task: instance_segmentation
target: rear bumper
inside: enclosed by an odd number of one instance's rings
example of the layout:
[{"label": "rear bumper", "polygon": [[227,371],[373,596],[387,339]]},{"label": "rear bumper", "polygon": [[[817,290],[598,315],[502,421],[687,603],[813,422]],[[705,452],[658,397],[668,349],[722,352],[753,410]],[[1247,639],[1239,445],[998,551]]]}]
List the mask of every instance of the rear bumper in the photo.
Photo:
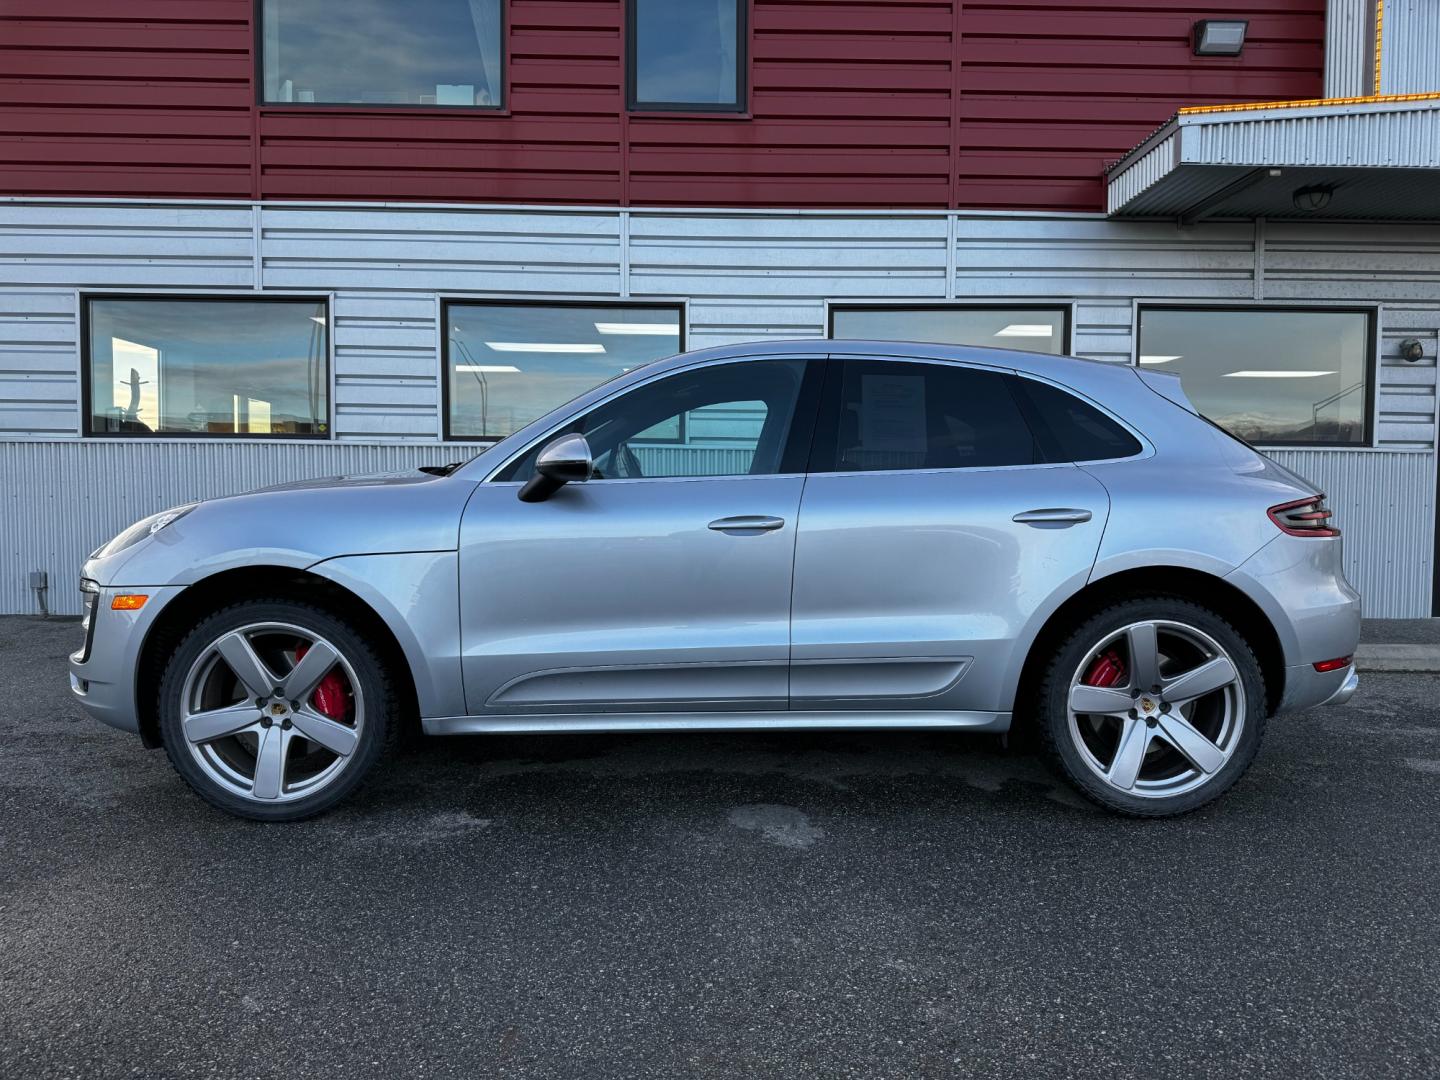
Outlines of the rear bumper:
[{"label": "rear bumper", "polygon": [[1359,678],[1357,672],[1353,665],[1347,670],[1345,678],[1340,688],[1321,704],[1329,705],[1342,705],[1348,702],[1359,688]]},{"label": "rear bumper", "polygon": [[1283,692],[1277,712],[1293,712],[1326,703],[1341,703],[1351,696],[1359,682],[1352,664],[1334,671],[1316,672],[1313,664],[1354,655],[1360,638],[1361,598],[1343,577],[1340,540],[1279,536],[1227,577],[1260,605],[1277,633],[1285,664]]}]

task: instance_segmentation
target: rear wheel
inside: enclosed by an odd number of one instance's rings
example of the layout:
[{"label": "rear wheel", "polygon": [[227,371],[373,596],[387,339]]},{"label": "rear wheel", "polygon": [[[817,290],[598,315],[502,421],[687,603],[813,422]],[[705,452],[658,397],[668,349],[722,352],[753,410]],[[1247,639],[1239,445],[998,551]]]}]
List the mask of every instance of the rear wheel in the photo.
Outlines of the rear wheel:
[{"label": "rear wheel", "polygon": [[1066,639],[1048,665],[1041,687],[1040,731],[1045,750],[1054,765],[1087,797],[1113,810],[1137,816],[1156,817],[1185,813],[1213,800],[1240,779],[1258,750],[1268,709],[1261,667],[1243,636],[1220,616],[1195,602],[1154,596],[1121,602],[1085,619]]},{"label": "rear wheel", "polygon": [[279,599],[250,601],[229,606],[205,618],[182,640],[168,661],[160,689],[161,734],[172,765],[212,805],[241,816],[266,821],[298,820],[327,810],[351,792],[389,746],[397,728],[395,696],[381,660],[359,632],[335,614],[312,605]]}]

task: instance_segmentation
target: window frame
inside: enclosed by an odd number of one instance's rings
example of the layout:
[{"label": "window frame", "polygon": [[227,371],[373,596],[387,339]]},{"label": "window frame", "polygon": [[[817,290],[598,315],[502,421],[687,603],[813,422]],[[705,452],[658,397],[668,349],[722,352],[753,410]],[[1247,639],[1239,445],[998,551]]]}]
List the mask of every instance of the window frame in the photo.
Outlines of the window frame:
[{"label": "window frame", "polygon": [[[1075,300],[1040,301],[1030,298],[1013,302],[998,301],[987,298],[984,302],[954,301],[945,300],[929,302],[911,300],[839,301],[826,301],[826,340],[835,340],[835,316],[837,312],[910,311],[1030,311],[1059,312],[1063,315],[1061,352],[1051,355],[1068,356],[1072,355]],[[1013,346],[951,345],[960,348],[988,348],[1027,351]]]},{"label": "window frame", "polygon": [[[82,438],[132,440],[215,440],[267,442],[334,442],[336,405],[334,352],[335,348],[334,318],[335,298],[333,293],[282,293],[272,290],[231,293],[143,291],[90,291],[78,290],[76,294],[78,311],[80,398],[80,434]],[[91,342],[91,302],[98,300],[253,303],[309,302],[323,305],[326,322],[326,344],[323,359],[325,365],[324,384],[326,388],[325,431],[308,434],[292,433],[271,434],[208,432],[166,432],[134,433],[93,430],[93,380]]]},{"label": "window frame", "polygon": [[[1379,305],[1338,304],[1322,302],[1221,302],[1179,299],[1151,299],[1133,302],[1131,366],[1140,369],[1142,314],[1154,310],[1200,311],[1209,313],[1250,312],[1359,314],[1366,318],[1363,399],[1362,411],[1363,437],[1360,442],[1343,442],[1331,440],[1291,441],[1259,441],[1251,443],[1257,448],[1367,450],[1375,448],[1378,398],[1377,378],[1381,313]],[[1202,417],[1233,437],[1239,438],[1217,421],[1205,415],[1197,403],[1191,400]]]},{"label": "window frame", "polygon": [[319,113],[330,112],[356,114],[378,112],[390,115],[419,114],[429,116],[462,115],[509,116],[511,95],[509,54],[510,38],[510,0],[499,0],[500,25],[499,82],[502,100],[496,105],[429,105],[413,103],[288,102],[270,101],[265,98],[264,15],[265,0],[252,0],[253,49],[252,75],[254,104],[258,109],[291,112]]},{"label": "window frame", "polygon": [[[1076,389],[1036,374],[1004,366],[940,357],[870,353],[830,354],[827,360],[826,376],[813,429],[806,474],[820,476],[868,476],[894,474],[966,473],[1026,469],[1048,469],[1133,460],[1154,455],[1153,445],[1144,434],[1104,405]],[[838,408],[844,392],[843,364],[854,361],[948,366],[1043,384],[1068,394],[1099,412],[1136,440],[1140,448],[1138,452],[1117,457],[1090,459],[1080,462],[1040,460],[1034,462],[992,465],[854,470],[841,470],[833,467],[838,458]],[[1027,403],[1002,382],[1034,442],[1037,453],[1044,459],[1046,448]],[[817,464],[830,466],[818,469]]]},{"label": "window frame", "polygon": [[[689,363],[655,372],[651,376],[593,401],[526,442],[484,473],[478,483],[522,486],[525,480],[501,479],[502,475],[548,442],[564,434],[571,424],[627,394],[639,391],[662,380],[715,367],[776,361],[793,361],[801,364],[803,369],[790,428],[781,450],[781,464],[797,464],[797,468],[774,473],[703,476],[637,477],[616,477],[605,480],[605,484],[699,482],[711,480],[802,478],[807,475],[829,383],[830,361],[824,354],[806,351],[792,354],[764,352],[725,356]],[[796,422],[804,425],[803,430],[796,430]]]},{"label": "window frame", "polygon": [[609,299],[601,297],[553,298],[531,298],[513,299],[493,296],[473,297],[452,294],[438,296],[438,318],[437,322],[441,421],[440,440],[442,444],[478,446],[485,450],[511,436],[507,435],[489,435],[479,436],[457,435],[452,431],[450,372],[450,311],[452,306],[471,307],[529,307],[563,309],[607,307],[630,310],[674,310],[679,328],[677,354],[686,352],[688,335],[688,302],[682,299],[652,300]]},{"label": "window frame", "polygon": [[625,97],[627,114],[659,113],[673,118],[677,114],[693,114],[708,117],[745,118],[749,116],[749,94],[751,89],[750,50],[751,0],[736,0],[736,99],[734,104],[685,102],[677,103],[643,101],[638,98],[638,21],[637,0],[625,0]]}]

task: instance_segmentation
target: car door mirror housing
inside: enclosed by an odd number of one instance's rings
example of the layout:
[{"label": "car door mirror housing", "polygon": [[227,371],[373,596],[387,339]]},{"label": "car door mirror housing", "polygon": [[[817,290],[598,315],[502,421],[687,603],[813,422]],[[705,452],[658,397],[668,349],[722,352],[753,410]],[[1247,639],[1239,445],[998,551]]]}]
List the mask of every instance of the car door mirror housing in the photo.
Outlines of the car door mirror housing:
[{"label": "car door mirror housing", "polygon": [[587,440],[581,434],[569,434],[558,437],[543,448],[536,459],[534,475],[521,488],[518,496],[521,501],[537,502],[546,500],[567,483],[584,482],[590,478],[594,469],[593,457]]}]

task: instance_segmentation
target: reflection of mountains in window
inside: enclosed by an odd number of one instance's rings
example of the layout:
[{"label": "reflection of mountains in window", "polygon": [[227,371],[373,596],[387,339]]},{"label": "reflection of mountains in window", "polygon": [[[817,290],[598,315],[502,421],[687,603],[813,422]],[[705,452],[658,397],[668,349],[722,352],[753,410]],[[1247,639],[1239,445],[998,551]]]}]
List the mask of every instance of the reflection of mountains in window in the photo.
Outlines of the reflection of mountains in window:
[{"label": "reflection of mountains in window", "polygon": [[502,105],[501,0],[415,0],[401,5],[389,0],[347,0],[343,5],[326,0],[264,0],[262,48],[266,102],[493,107]]}]

